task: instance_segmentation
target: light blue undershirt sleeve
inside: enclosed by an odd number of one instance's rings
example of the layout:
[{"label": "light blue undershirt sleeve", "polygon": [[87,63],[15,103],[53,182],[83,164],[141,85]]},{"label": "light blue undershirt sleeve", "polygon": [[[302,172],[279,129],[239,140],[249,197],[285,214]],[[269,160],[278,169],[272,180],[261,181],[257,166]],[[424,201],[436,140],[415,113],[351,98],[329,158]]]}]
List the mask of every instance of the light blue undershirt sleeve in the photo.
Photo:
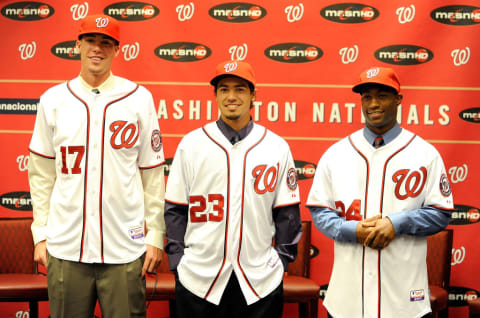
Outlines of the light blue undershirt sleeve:
[{"label": "light blue undershirt sleeve", "polygon": [[449,223],[451,216],[451,212],[430,206],[426,206],[419,209],[399,212],[391,214],[387,216],[391,221],[395,230],[396,235],[428,236],[436,233],[444,229]]},{"label": "light blue undershirt sleeve", "polygon": [[309,206],[310,213],[311,213],[313,222],[317,229],[325,235],[330,238],[336,241],[342,242],[357,243],[356,234],[356,228],[359,221],[347,221],[343,218],[338,215],[338,212],[325,207],[315,207]]}]

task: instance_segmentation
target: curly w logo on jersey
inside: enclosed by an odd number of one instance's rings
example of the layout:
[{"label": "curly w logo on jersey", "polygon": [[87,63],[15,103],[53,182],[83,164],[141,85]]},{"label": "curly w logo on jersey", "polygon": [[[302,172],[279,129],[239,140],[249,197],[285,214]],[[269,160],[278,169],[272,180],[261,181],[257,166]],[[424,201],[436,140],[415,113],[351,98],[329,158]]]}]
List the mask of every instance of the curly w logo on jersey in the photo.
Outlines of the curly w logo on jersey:
[{"label": "curly w logo on jersey", "polygon": [[263,194],[267,192],[267,191],[272,192],[276,189],[279,164],[277,162],[277,166],[272,166],[267,169],[267,165],[259,165],[255,167],[252,171],[252,176],[255,177],[254,188],[255,192],[259,194]]},{"label": "curly w logo on jersey", "polygon": [[418,171],[412,171],[408,169],[403,169],[398,171],[393,175],[392,180],[396,183],[395,190],[395,195],[398,199],[403,200],[409,197],[415,198],[421,193],[425,185],[427,177],[427,172],[426,168],[422,166]]},{"label": "curly w logo on jersey", "polygon": [[113,133],[110,142],[111,145],[114,149],[129,148],[133,147],[138,140],[139,134],[137,127],[134,123],[129,123],[128,125],[126,121],[116,121],[110,124],[110,129]]}]

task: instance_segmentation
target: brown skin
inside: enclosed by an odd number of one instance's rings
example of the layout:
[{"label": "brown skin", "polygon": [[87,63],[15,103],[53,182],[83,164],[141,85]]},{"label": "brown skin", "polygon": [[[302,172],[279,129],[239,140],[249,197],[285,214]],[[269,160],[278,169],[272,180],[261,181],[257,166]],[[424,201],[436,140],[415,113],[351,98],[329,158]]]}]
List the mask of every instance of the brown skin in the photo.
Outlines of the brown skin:
[{"label": "brown skin", "polygon": [[397,118],[398,105],[401,103],[403,96],[385,88],[385,86],[376,84],[368,84],[363,91],[362,89],[361,97],[362,111],[366,121],[366,126],[371,130],[378,135],[382,135],[393,127],[397,122],[396,118]]},{"label": "brown skin", "polygon": [[252,104],[255,99],[256,95],[255,91],[251,91],[247,81],[234,76],[222,78],[217,84],[215,92],[215,95],[220,112],[222,120],[228,125],[236,131],[240,130],[248,124],[250,120],[250,109]]},{"label": "brown skin", "polygon": [[[369,84],[362,90],[361,97],[362,109],[366,122],[366,126],[372,131],[378,135],[382,135],[391,129],[397,122],[397,117],[398,105],[401,103],[403,96],[389,89],[382,85],[374,84]],[[380,250],[389,245],[396,236],[394,228],[389,218],[383,218],[379,215],[374,217],[363,220],[358,223],[356,230],[357,241],[365,246]]]},{"label": "brown skin", "polygon": [[[80,76],[92,87],[97,87],[103,83],[110,76],[113,59],[119,54],[119,45],[111,38],[102,34],[93,33],[84,35],[77,42],[77,47],[80,52],[81,64]],[[146,249],[145,260],[142,269],[142,277],[147,272],[154,272],[163,259],[163,251],[159,248],[146,244]],[[47,254],[46,241],[41,241],[35,246],[34,255],[34,260],[46,267],[47,265]]]}]

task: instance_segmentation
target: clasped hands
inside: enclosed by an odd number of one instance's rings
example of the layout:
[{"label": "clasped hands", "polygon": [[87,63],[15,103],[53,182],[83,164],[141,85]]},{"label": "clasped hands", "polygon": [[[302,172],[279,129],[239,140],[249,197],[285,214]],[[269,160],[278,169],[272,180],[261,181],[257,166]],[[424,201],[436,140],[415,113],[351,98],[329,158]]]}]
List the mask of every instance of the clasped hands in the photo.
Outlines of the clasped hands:
[{"label": "clasped hands", "polygon": [[382,219],[381,214],[373,217],[359,221],[359,222],[356,228],[356,233],[357,241],[361,244],[367,247],[380,250],[384,248],[389,245],[391,241],[395,238],[396,234],[393,226],[389,218],[383,217]]}]

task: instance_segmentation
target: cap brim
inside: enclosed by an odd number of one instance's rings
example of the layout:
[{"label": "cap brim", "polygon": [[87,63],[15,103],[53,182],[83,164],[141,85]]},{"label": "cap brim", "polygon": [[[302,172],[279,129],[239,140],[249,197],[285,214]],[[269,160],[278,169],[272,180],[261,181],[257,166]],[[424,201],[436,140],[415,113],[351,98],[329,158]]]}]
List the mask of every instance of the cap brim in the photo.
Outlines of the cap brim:
[{"label": "cap brim", "polygon": [[244,78],[234,74],[222,74],[213,78],[210,82],[211,85],[216,86],[221,79],[228,77],[235,77],[244,80],[254,87],[256,86],[250,81]]}]

